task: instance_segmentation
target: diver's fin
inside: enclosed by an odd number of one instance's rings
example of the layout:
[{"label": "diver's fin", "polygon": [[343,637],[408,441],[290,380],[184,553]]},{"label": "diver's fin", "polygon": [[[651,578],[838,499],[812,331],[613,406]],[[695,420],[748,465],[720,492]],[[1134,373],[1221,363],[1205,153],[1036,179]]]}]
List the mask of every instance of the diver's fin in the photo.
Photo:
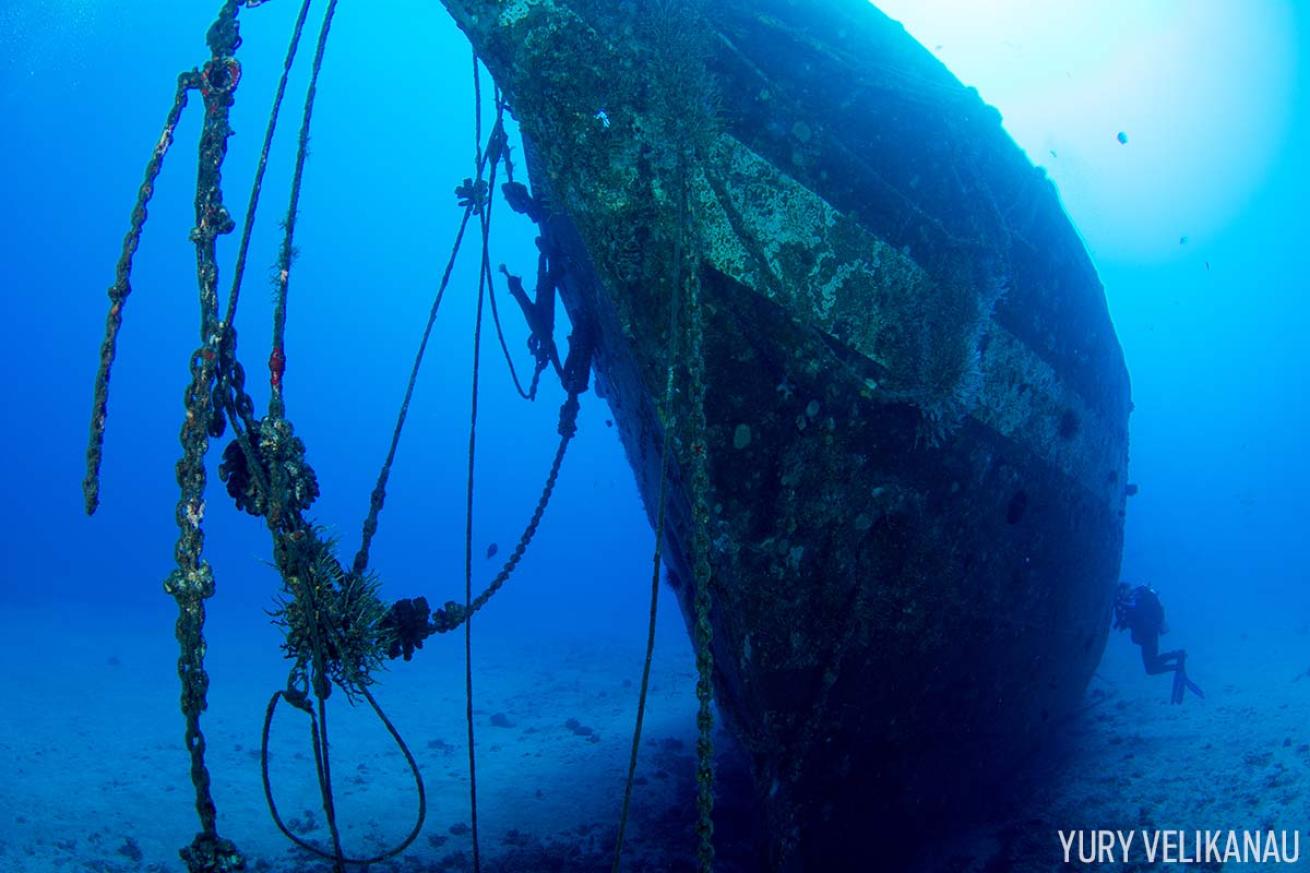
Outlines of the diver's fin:
[{"label": "diver's fin", "polygon": [[1174,670],[1174,676],[1171,695],[1171,704],[1180,704],[1183,702],[1185,693],[1185,685],[1188,681],[1182,668]]},{"label": "diver's fin", "polygon": [[1184,674],[1180,674],[1183,678],[1186,688],[1190,690],[1195,694],[1202,699],[1205,699],[1205,694],[1202,689],[1189,679]]}]

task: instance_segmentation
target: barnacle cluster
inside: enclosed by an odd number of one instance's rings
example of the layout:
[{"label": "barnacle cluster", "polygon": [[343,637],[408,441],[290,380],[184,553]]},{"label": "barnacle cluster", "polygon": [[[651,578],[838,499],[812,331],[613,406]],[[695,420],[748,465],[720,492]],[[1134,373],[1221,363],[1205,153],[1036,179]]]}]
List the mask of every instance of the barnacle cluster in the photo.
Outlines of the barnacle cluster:
[{"label": "barnacle cluster", "polygon": [[430,608],[425,597],[410,598],[396,600],[381,621],[381,627],[387,636],[387,656],[391,658],[402,657],[406,661],[411,660],[415,650],[422,648],[424,639],[436,630],[429,622]]},{"label": "barnacle cluster", "polygon": [[[296,513],[308,508],[318,496],[319,489],[315,473],[306,460],[304,443],[295,434],[291,423],[283,418],[266,417],[260,421],[258,430],[250,433],[244,446],[242,439],[235,439],[225,448],[218,473],[238,508],[258,517],[268,512],[267,488],[279,486],[282,493],[281,505],[289,512]],[[251,459],[257,462],[258,469],[252,469]]]}]

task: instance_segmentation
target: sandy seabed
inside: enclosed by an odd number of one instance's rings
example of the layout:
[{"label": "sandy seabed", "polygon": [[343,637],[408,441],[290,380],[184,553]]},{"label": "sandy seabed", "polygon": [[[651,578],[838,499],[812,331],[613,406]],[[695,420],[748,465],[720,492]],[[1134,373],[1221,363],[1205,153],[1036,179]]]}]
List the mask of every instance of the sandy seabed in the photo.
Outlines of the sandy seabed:
[{"label": "sandy seabed", "polygon": [[[1057,831],[1078,828],[1297,829],[1310,850],[1310,636],[1293,632],[1256,641],[1222,639],[1191,655],[1192,672],[1209,696],[1170,706],[1168,677],[1145,677],[1125,640],[1114,637],[1080,714],[1063,723],[1050,747],[1035,751],[1031,768],[1015,774],[1016,799],[981,822],[946,832],[924,869],[980,873],[1090,868],[1063,865]],[[171,623],[7,607],[0,615],[0,701],[0,869],[8,873],[115,873],[183,870],[176,851],[194,836],[196,821],[181,734]],[[475,635],[475,710],[480,844],[484,871],[607,870],[619,814],[640,674],[641,646],[630,639],[504,636]],[[276,830],[265,806],[259,768],[260,727],[269,696],[286,678],[274,628],[253,631],[210,630],[211,705],[203,720],[221,834],[237,842],[253,871],[321,871],[329,866],[294,847]],[[418,760],[427,785],[428,812],[421,836],[401,857],[371,866],[378,873],[430,873],[471,869],[471,842],[462,639],[435,638],[410,664],[395,664],[375,690]],[[624,867],[631,871],[689,870],[694,762],[694,667],[685,640],[657,651]],[[348,854],[376,853],[402,839],[415,818],[415,792],[403,758],[366,707],[349,708],[336,694],[330,713],[333,771],[343,843]],[[275,723],[270,756],[278,803],[291,829],[323,846],[328,835],[315,787],[307,718],[284,705]],[[732,858],[748,837],[724,822],[725,869],[747,869]],[[1096,870],[1196,870],[1216,867],[1134,863],[1096,866]],[[726,789],[741,791],[741,775],[727,764]]]}]

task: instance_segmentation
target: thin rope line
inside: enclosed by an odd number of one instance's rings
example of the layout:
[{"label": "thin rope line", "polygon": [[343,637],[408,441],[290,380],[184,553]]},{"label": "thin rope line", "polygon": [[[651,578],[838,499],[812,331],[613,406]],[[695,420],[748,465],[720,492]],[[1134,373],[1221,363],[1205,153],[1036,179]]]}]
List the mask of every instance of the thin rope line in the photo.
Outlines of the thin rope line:
[{"label": "thin rope line", "polygon": [[[284,689],[273,693],[267,707],[261,737],[261,774],[265,799],[275,824],[281,833],[298,846],[319,857],[332,860],[331,854],[291,831],[283,819],[273,796],[269,762],[269,741],[273,719],[278,703],[285,698],[290,706],[306,711],[310,719],[312,745],[318,746],[318,725],[312,710],[305,710],[294,702]],[[394,725],[368,690],[363,687],[359,689],[389,733],[404,757],[414,779],[418,796],[418,813],[415,823],[404,840],[392,848],[375,856],[360,858],[343,856],[342,861],[347,864],[369,865],[381,862],[398,855],[410,846],[418,836],[426,819],[426,792],[416,759]]]},{"label": "thin rope line", "polygon": [[[479,379],[481,329],[485,289],[485,263],[487,259],[490,201],[480,213],[483,264],[479,268],[478,294],[474,329],[470,423],[469,428],[465,539],[465,609],[467,615],[472,602],[472,534],[474,507],[474,481]],[[466,718],[470,783],[470,808],[473,867],[474,873],[480,873],[480,850],[477,807],[475,735],[473,716],[472,625],[470,617],[465,622],[465,668]],[[476,192],[482,181],[483,170],[481,112],[482,104],[478,57],[475,50],[472,56],[472,67],[474,88]],[[493,165],[490,176],[494,180],[495,169]]]},{"label": "thin rope line", "polygon": [[335,873],[344,873],[344,859],[339,828],[336,820],[335,807],[331,783],[329,742],[328,737],[328,724],[326,708],[326,695],[319,693],[317,697],[320,724],[321,748],[316,745],[314,750],[318,767],[318,773],[322,802],[332,841],[334,868]]},{"label": "thin rope line", "polygon": [[668,462],[676,423],[674,419],[674,400],[676,393],[676,369],[679,358],[679,336],[678,305],[682,280],[682,232],[675,238],[674,263],[677,267],[674,291],[670,296],[669,331],[669,353],[664,401],[663,443],[661,449],[660,476],[649,611],[645,654],[623,802],[612,865],[612,873],[620,871],[623,845],[634,785],[649,685],[649,680],[655,642],[663,538],[666,520],[666,491],[668,484]]},{"label": "thin rope line", "polygon": [[[669,446],[672,441],[666,427],[661,456],[661,475],[659,491],[655,546],[652,561],[652,572],[646,645],[637,709],[622,807],[612,866],[613,873],[619,873],[626,827],[635,780],[641,738],[643,727],[655,641],[662,553],[662,542],[665,528],[667,475]],[[674,387],[673,366],[670,364],[666,392],[666,408],[671,408]]]},{"label": "thin rope line", "polygon": [[531,392],[525,391],[520,380],[505,338],[499,317],[495,298],[494,281],[489,260],[485,263],[486,275],[485,280],[489,290],[489,299],[492,316],[499,344],[507,364],[513,385],[519,396],[526,400],[532,400],[535,394],[535,390]]},{"label": "thin rope line", "polygon": [[418,377],[439,309],[448,286],[456,259],[473,210],[471,203],[465,211],[450,253],[417,350],[394,428],[388,451],[371,496],[369,513],[364,523],[361,544],[353,563],[354,573],[361,573],[366,569],[372,540],[377,530],[378,516],[385,502],[386,488]]},{"label": "thin rope line", "polygon": [[[450,281],[455,263],[469,222],[477,202],[470,202],[465,208],[457,234],[446,263],[415,357],[386,456],[371,494],[369,511],[363,525],[361,544],[353,563],[354,573],[362,573],[367,567],[371,545],[377,530],[379,515],[385,504],[387,485],[418,377],[439,309]],[[479,177],[486,162],[486,152],[483,152],[479,165]],[[500,135],[500,123],[491,134],[491,140]]]},{"label": "thin rope line", "polygon": [[189,91],[199,88],[200,76],[192,70],[179,75],[173,104],[166,117],[166,122],[149,159],[130,218],[129,230],[125,235],[115,271],[115,280],[108,290],[110,302],[93,394],[93,406],[87,452],[87,470],[83,483],[84,507],[87,515],[93,515],[99,504],[100,474],[108,409],[109,386],[125,304],[132,291],[130,279],[133,262],[148,215],[148,206],[166,155],[174,140],[174,132],[186,105]]},{"label": "thin rope line", "polygon": [[290,270],[294,252],[293,241],[304,169],[308,148],[309,133],[318,81],[328,37],[338,0],[330,0],[319,33],[301,122],[289,206],[284,220],[285,231],[278,261],[279,272],[275,279],[274,296],[274,313],[272,351],[270,355],[271,387],[269,414],[280,419],[284,412],[282,377],[285,364],[285,332],[287,299]]},{"label": "thin rope line", "polygon": [[225,322],[230,326],[234,321],[240,290],[244,275],[251,238],[264,177],[282,103],[312,0],[304,0],[296,21],[271,109],[244,221],[230,290]]}]

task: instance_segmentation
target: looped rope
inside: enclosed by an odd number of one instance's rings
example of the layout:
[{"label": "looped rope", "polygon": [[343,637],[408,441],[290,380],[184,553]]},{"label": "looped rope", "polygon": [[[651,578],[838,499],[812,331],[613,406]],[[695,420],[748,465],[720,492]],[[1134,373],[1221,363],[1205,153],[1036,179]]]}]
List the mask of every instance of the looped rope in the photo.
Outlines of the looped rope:
[{"label": "looped rope", "polygon": [[341,853],[339,843],[334,852],[327,851],[292,832],[282,818],[275,802],[269,770],[268,746],[273,718],[279,701],[283,699],[309,716],[317,776],[321,790],[328,780],[326,739],[320,737],[319,722],[309,701],[307,690],[288,687],[273,694],[267,707],[261,735],[261,774],[265,799],[276,827],[292,842],[317,856],[337,863],[367,865],[381,862],[400,854],[416,840],[426,819],[426,791],[416,760],[396,728],[366,688],[360,690],[404,757],[415,782],[418,799],[418,807],[415,823],[404,839],[388,850],[370,857],[349,857]]},{"label": "looped rope", "polygon": [[[322,857],[334,860],[334,870],[342,871],[345,863],[371,863],[402,852],[416,837],[426,811],[425,791],[417,765],[400,735],[368,690],[369,673],[378,657],[376,631],[383,610],[367,580],[344,575],[332,554],[332,545],[319,538],[317,530],[306,526],[296,505],[289,505],[274,485],[268,504],[267,520],[273,532],[276,564],[291,597],[274,616],[287,628],[286,653],[295,660],[285,689],[278,691],[270,701],[262,734],[261,759],[267,804],[278,828],[296,843]],[[335,683],[353,700],[358,695],[367,700],[411,765],[419,797],[419,823],[404,842],[376,858],[350,859],[342,850],[332,785],[326,702]],[[317,784],[332,843],[331,853],[295,838],[282,823],[274,800],[267,768],[267,746],[274,709],[281,698],[310,716]],[[285,421],[265,418],[260,431],[279,432]]]},{"label": "looped rope", "polygon": [[[471,581],[473,479],[483,298],[486,294],[514,384],[522,396],[535,397],[544,362],[539,355],[528,394],[522,389],[500,327],[489,260],[492,200],[471,196],[423,336],[384,466],[374,493],[355,570],[346,575],[302,513],[318,489],[285,413],[283,378],[286,366],[285,328],[290,270],[295,255],[294,232],[317,82],[337,1],[330,0],[321,27],[303,112],[290,198],[274,284],[274,329],[269,361],[270,387],[269,414],[257,420],[237,353],[236,312],[271,142],[311,0],[302,3],[273,103],[244,220],[226,311],[219,308],[216,239],[237,227],[222,198],[221,171],[231,133],[228,116],[243,72],[234,54],[239,42],[237,9],[260,5],[264,0],[227,0],[206,37],[212,56],[200,69],[180,74],[174,103],[147,167],[118,263],[96,382],[84,494],[88,514],[97,508],[109,381],[124,304],[131,291],[130,272],[158,175],[191,90],[199,90],[205,102],[195,203],[196,222],[189,235],[197,248],[201,344],[190,357],[178,476],[176,567],[163,586],[178,603],[179,672],[191,770],[202,831],[182,854],[191,873],[226,873],[245,864],[232,843],[218,836],[199,716],[205,710],[208,678],[204,670],[204,601],[215,593],[213,572],[202,557],[206,453],[210,439],[222,436],[230,422],[236,439],[223,458],[230,472],[245,463],[238,505],[265,517],[274,541],[274,555],[291,603],[302,603],[305,611],[294,619],[301,634],[286,644],[296,661],[286,686],[271,697],[262,734],[261,763],[266,799],[277,826],[293,842],[342,868],[345,863],[372,864],[399,854],[415,840],[427,815],[425,788],[413,754],[367,688],[378,641],[359,637],[359,627],[375,628],[371,610],[380,605],[363,573],[392,463],[422,357],[471,213],[479,213],[482,240],[470,431],[466,539],[466,597],[457,622],[466,629],[466,675],[475,871],[479,866],[472,704],[471,618],[509,578],[531,542],[554,489],[567,446],[575,434],[579,392],[585,391],[591,352],[585,331],[577,330],[561,377],[569,396],[560,409],[560,441],[541,495],[515,550],[489,587],[473,599]],[[354,859],[342,852],[332,790],[326,699],[334,685],[365,698],[407,759],[419,794],[416,825],[399,845],[375,857]],[[274,801],[268,769],[268,740],[277,704],[283,700],[309,715],[319,789],[332,838],[330,852],[298,838],[283,824]],[[470,190],[493,192],[500,163],[513,184],[513,168],[504,122],[505,100],[495,91],[496,121],[483,151],[480,110],[477,125],[477,180]],[[335,626],[331,620],[344,609],[367,620]],[[479,110],[482,96],[474,56],[474,83]]]}]

